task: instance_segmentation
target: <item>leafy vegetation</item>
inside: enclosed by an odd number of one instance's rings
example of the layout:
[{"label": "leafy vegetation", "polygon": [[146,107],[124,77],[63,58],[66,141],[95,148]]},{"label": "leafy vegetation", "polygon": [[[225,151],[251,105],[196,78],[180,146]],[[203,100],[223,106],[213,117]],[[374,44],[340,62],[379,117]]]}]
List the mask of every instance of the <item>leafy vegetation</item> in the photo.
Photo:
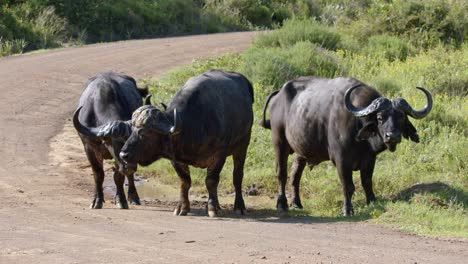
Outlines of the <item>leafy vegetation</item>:
[{"label": "leafy vegetation", "polygon": [[[366,49],[371,53],[382,50],[391,61],[395,57],[401,60],[413,52],[432,48],[440,44],[449,45],[459,48],[466,36],[468,6],[464,0],[378,0],[374,1],[364,0],[200,0],[193,1],[179,0],[117,0],[84,0],[80,1],[66,0],[1,0],[0,5],[0,36],[4,44],[9,43],[2,53],[4,55],[40,48],[56,47],[66,43],[77,44],[183,34],[206,33],[275,28],[283,25],[284,21],[288,21],[281,29],[261,39],[255,44],[259,47],[267,46],[274,47],[292,45],[298,41],[308,41],[330,50],[343,49],[351,50]],[[26,45],[16,45],[14,49],[8,49],[11,43],[21,43]]]},{"label": "leafy vegetation", "polygon": [[[340,9],[341,1],[329,1],[321,10],[322,15],[327,12],[328,18],[320,17],[312,20],[296,19],[288,20],[278,29],[260,36],[247,51],[241,54],[229,54],[208,60],[194,61],[191,65],[173,71],[158,79],[144,80],[158,101],[167,102],[188,78],[213,68],[219,68],[244,73],[254,84],[256,99],[254,105],[255,120],[261,120],[262,110],[267,94],[279,88],[286,81],[302,75],[315,75],[327,77],[350,76],[357,78],[375,87],[388,97],[404,97],[417,109],[425,104],[425,97],[413,87],[418,86],[427,87],[434,95],[434,106],[430,116],[413,122],[420,136],[421,143],[402,142],[395,153],[385,152],[378,156],[374,178],[374,187],[379,201],[367,206],[358,173],[354,175],[356,193],[353,199],[356,216],[349,218],[341,217],[342,196],[340,183],[334,165],[325,161],[311,170],[304,171],[301,188],[305,210],[292,212],[291,215],[302,215],[318,217],[331,221],[356,221],[367,220],[421,234],[467,237],[468,174],[466,161],[468,156],[468,96],[468,47],[462,40],[459,44],[453,35],[443,35],[436,44],[431,37],[425,42],[415,42],[411,36],[395,30],[377,30],[371,34],[367,31],[355,31],[356,24],[369,19],[366,15],[377,1],[350,1],[359,9]],[[274,156],[270,132],[255,124],[247,157],[244,187],[255,183],[261,194],[272,198],[266,208],[274,209],[277,184],[274,168]],[[146,173],[155,175],[160,182],[173,185],[177,177],[168,161],[158,161],[149,167],[141,169]],[[232,163],[229,159],[222,171],[219,194],[229,194],[233,192],[232,179]],[[204,182],[205,170],[191,169],[193,182],[192,193],[206,193]],[[336,45],[328,45],[326,41],[318,41],[304,25],[320,28],[324,36],[329,33],[338,35]],[[432,8],[438,1],[411,1],[425,4]],[[431,34],[440,28],[427,30],[421,30],[421,34]],[[335,13],[325,7],[337,6]],[[344,21],[348,21],[348,28],[342,28]],[[390,3],[380,2],[390,8]],[[332,12],[334,23],[329,19]],[[447,14],[455,12],[449,8]]]},{"label": "leafy vegetation", "polygon": [[[2,0],[0,4],[0,36],[6,46],[2,51],[1,55],[7,55],[40,48],[53,48],[67,43],[78,44],[185,34],[209,33],[270,28],[280,24],[286,19],[292,17],[308,17],[312,15],[314,10],[310,1],[304,0],[296,0],[292,1],[280,0],[259,1],[255,0],[198,0],[194,1],[180,0],[97,0],[83,0],[79,1],[67,0]],[[11,50],[10,46],[18,42],[27,44],[24,46],[16,45]]]}]

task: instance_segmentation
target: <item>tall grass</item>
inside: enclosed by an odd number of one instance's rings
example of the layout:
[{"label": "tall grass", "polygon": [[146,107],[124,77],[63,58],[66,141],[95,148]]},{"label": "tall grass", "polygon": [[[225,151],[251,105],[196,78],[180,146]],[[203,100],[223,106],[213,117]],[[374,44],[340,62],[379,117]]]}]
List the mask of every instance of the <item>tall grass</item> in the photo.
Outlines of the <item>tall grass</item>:
[{"label": "tall grass", "polygon": [[27,44],[27,43],[24,39],[4,40],[0,37],[0,57],[20,53],[22,53]]},{"label": "tall grass", "polygon": [[55,12],[55,7],[49,6],[42,10],[37,17],[34,22],[33,27],[34,31],[37,32],[38,38],[38,48],[44,48],[55,47],[60,46],[63,41],[64,41],[66,28],[67,28],[67,20],[63,18],[58,16]]}]

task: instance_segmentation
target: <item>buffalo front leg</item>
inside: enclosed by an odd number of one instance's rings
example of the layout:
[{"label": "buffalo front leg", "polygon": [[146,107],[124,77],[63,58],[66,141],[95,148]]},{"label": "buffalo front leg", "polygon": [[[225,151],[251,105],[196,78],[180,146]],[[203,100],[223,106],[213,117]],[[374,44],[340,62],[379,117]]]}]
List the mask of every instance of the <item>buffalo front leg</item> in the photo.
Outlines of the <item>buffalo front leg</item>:
[{"label": "buffalo front leg", "polygon": [[298,156],[296,156],[291,166],[291,179],[293,190],[293,200],[291,206],[291,207],[295,208],[299,208],[301,209],[303,208],[300,197],[300,182],[303,171],[306,164],[306,159],[302,157]]},{"label": "buffalo front leg", "polygon": [[104,201],[103,188],[104,175],[103,166],[103,160],[101,156],[96,154],[94,150],[85,143],[84,143],[86,155],[90,163],[93,172],[95,187],[94,197],[90,206],[91,209],[102,209]]},{"label": "buffalo front leg", "polygon": [[114,172],[114,180],[116,187],[115,203],[118,208],[123,209],[127,209],[129,208],[127,200],[125,194],[124,190],[124,186],[125,176],[116,169]]},{"label": "buffalo front leg", "polygon": [[174,211],[174,215],[183,216],[187,215],[190,210],[190,204],[188,194],[189,196],[189,190],[191,186],[191,180],[190,173],[188,165],[174,162],[172,162],[172,164],[178,175],[180,179],[180,196],[178,204],[176,207]]},{"label": "buffalo front leg", "polygon": [[366,165],[362,167],[360,171],[361,177],[361,183],[365,192],[367,205],[374,201],[376,200],[375,195],[373,190],[372,181],[373,174],[375,163],[375,159],[371,159]]},{"label": "buffalo front leg", "polygon": [[355,187],[352,178],[352,170],[351,166],[344,164],[344,162],[337,162],[336,165],[342,186],[343,194],[344,198],[342,211],[344,216],[349,216],[354,214],[352,203],[352,197],[354,193],[355,189]]},{"label": "buffalo front leg", "polygon": [[277,200],[277,211],[288,211],[288,204],[286,196],[287,169],[287,164],[289,153],[289,146],[284,136],[277,135],[281,133],[272,133],[273,142],[275,151],[276,161],[276,172],[278,181],[279,189],[279,194]]},{"label": "buffalo front leg", "polygon": [[134,179],[134,173],[132,173],[127,175],[128,185],[128,200],[130,204],[135,205],[141,205],[141,202],[135,186]]},{"label": "buffalo front leg", "polygon": [[205,180],[206,187],[208,191],[208,198],[207,209],[209,217],[214,217],[218,216],[218,212],[221,208],[218,199],[217,190],[219,182],[219,175],[224,165],[227,156],[223,156],[216,158],[214,162],[209,166],[207,172],[207,176]]}]

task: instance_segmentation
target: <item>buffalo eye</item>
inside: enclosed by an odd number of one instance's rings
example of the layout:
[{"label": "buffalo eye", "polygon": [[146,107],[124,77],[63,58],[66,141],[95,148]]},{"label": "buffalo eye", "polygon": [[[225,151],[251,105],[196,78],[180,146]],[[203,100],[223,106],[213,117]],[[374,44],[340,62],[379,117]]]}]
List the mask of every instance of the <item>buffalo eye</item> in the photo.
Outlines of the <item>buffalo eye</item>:
[{"label": "buffalo eye", "polygon": [[140,129],[137,133],[138,139],[143,140],[146,136],[146,134],[141,130]]},{"label": "buffalo eye", "polygon": [[378,114],[380,115],[377,115],[377,120],[379,124],[382,124],[384,119],[382,115]]}]

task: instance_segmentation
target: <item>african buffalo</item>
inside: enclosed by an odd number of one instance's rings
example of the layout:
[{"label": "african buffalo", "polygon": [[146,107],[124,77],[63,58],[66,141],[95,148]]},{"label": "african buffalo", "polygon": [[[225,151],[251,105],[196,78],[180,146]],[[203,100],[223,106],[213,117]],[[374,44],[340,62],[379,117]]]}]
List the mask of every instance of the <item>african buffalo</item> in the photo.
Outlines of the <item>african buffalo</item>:
[{"label": "african buffalo", "polygon": [[[95,192],[91,207],[93,209],[101,209],[104,201],[103,190],[104,171],[103,170],[103,159],[115,159],[114,172],[114,180],[117,188],[116,197],[116,205],[120,208],[127,210],[128,206],[123,187],[126,174],[129,184],[128,193],[128,198],[131,204],[140,204],[140,200],[134,184],[133,174],[136,169],[136,165],[126,164],[121,161],[118,155],[126,140],[125,133],[126,126],[122,126],[123,122],[118,120],[128,120],[136,109],[142,105],[142,98],[148,94],[147,89],[138,89],[135,80],[131,77],[111,72],[107,72],[98,75],[89,79],[81,96],[78,104],[78,108],[73,117],[73,123],[82,141],[88,159],[91,165],[94,174],[95,186]],[[95,128],[110,123],[114,126],[114,133],[120,133],[122,135],[112,138],[99,131],[102,128]],[[150,100],[148,96],[146,100]]]},{"label": "african buffalo", "polygon": [[[404,99],[400,98],[390,100],[381,96],[379,92],[356,79],[343,77],[332,79],[313,77],[302,77],[285,83],[281,89],[273,92],[268,97],[264,108],[262,126],[272,131],[272,139],[276,156],[276,171],[279,183],[279,196],[277,202],[277,210],[287,210],[288,206],[285,191],[285,187],[287,179],[287,162],[289,154],[296,153],[291,170],[292,187],[294,188],[292,207],[302,208],[299,192],[299,187],[301,175],[306,164],[311,168],[323,161],[331,160],[336,167],[341,181],[344,195],[343,214],[348,215],[353,214],[351,199],[355,189],[352,179],[352,171],[360,170],[361,176],[361,182],[365,192],[367,203],[374,201],[375,197],[372,187],[372,178],[376,157],[379,153],[387,149],[393,152],[400,141],[402,136],[416,142],[420,142],[415,128],[409,121],[407,115],[417,119],[425,117],[430,111],[432,107],[432,96],[426,89],[417,87],[427,96],[427,104],[422,110],[416,111]],[[268,108],[270,112],[270,120],[266,120],[265,114]]]},{"label": "african buffalo", "polygon": [[[207,169],[207,176],[205,182],[209,194],[207,207],[209,216],[216,216],[220,207],[217,194],[217,188],[219,181],[219,175],[228,156],[232,155],[234,163],[233,179],[235,190],[234,210],[242,215],[246,211],[242,195],[243,168],[250,139],[253,120],[253,113],[252,106],[254,98],[252,85],[245,77],[237,73],[212,70],[189,79],[174,97],[165,110],[158,109],[153,106],[142,106],[134,112],[128,130],[132,132],[120,153],[121,159],[129,163],[136,163],[145,166],[161,158],[169,159],[181,180],[180,200],[174,212],[175,215],[186,215],[190,209],[188,194],[191,183],[189,165]],[[106,131],[108,135],[115,136],[111,125]]]}]

